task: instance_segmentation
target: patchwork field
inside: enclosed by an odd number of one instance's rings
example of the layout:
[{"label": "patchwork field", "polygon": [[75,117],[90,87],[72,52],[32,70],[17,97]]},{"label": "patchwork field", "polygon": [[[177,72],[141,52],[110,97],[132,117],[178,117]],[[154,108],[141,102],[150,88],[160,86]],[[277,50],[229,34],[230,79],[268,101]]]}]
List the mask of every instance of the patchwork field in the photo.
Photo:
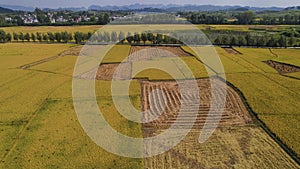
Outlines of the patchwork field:
[{"label": "patchwork field", "polygon": [[[227,85],[227,93],[224,112],[221,117],[220,124],[211,137],[203,144],[198,143],[198,138],[207,116],[211,98],[208,76],[212,71],[200,62],[198,57],[190,56],[193,52],[191,48],[183,47],[169,48],[161,47],[153,49],[123,45],[114,46],[105,56],[102,64],[95,68],[91,68],[91,72],[96,71],[96,93],[98,105],[106,119],[115,130],[132,137],[144,137],[161,133],[173,123],[177,116],[181,104],[180,99],[186,100],[191,106],[184,110],[185,117],[177,128],[184,127],[191,117],[188,112],[199,108],[195,124],[191,132],[178,145],[167,152],[154,157],[142,159],[133,159],[121,157],[107,152],[92,142],[82,129],[77,119],[72,100],[72,82],[73,70],[81,47],[70,45],[31,44],[14,43],[10,44],[0,44],[0,94],[0,139],[1,143],[0,150],[1,157],[0,168],[161,168],[299,168],[298,164],[262,129],[260,124],[251,114],[240,96],[235,89]],[[216,48],[224,67],[227,80],[241,91],[247,101],[258,117],[278,138],[298,155],[300,154],[300,132],[299,123],[300,119],[299,96],[300,82],[294,77],[299,77],[298,72],[281,74],[264,62],[270,60],[299,66],[298,49],[274,49],[272,54],[269,49],[234,48],[237,53],[231,53],[221,48]],[[140,110],[147,110],[154,105],[149,114],[145,114],[143,118],[149,118],[161,110],[165,110],[164,114],[154,121],[142,125],[128,120],[119,114],[111,98],[111,81],[114,76],[121,83],[130,81],[129,98],[134,107]],[[174,79],[189,80],[193,77],[197,78],[197,83],[200,90],[200,104],[198,108],[194,102],[196,96],[193,89],[187,89],[187,95],[180,96],[178,89],[178,85]],[[167,71],[172,69],[176,74],[175,78],[160,70],[154,69],[141,70],[146,66],[163,65]],[[80,78],[91,80],[93,75],[86,71]],[[194,50],[202,50],[203,57],[210,57],[203,47],[194,47]],[[218,78],[214,78],[212,82],[220,85],[225,83]],[[166,108],[160,102],[165,99],[167,103]],[[185,69],[186,65],[191,70],[189,75]],[[223,77],[218,70],[214,70],[218,76]],[[163,91],[164,95],[160,92],[151,92],[157,89]],[[219,90],[215,92],[216,96],[222,94]],[[217,110],[213,116],[219,116]],[[114,71],[121,67],[119,72]]]},{"label": "patchwork field", "polygon": [[[12,33],[13,32],[33,33],[38,32],[59,32],[63,31],[74,32],[78,31],[83,32],[90,32],[96,31],[102,27],[101,25],[86,25],[82,26],[36,26],[32,27],[28,26],[6,27],[2,28],[4,31]],[[199,29],[204,30],[210,28],[208,29],[215,30],[228,30],[243,31],[260,30],[273,31],[284,30],[291,27],[300,27],[297,25],[210,25],[202,24],[204,25],[199,24],[201,25],[196,25]],[[157,30],[157,28],[168,30],[179,30],[185,28],[186,28],[186,26],[182,26],[181,24],[179,25],[163,25],[165,26],[150,25],[153,29],[153,30]],[[139,27],[139,26],[135,25],[129,26],[118,25],[118,27],[129,27],[132,31],[132,27]],[[147,29],[149,29],[149,24],[148,26],[147,24]],[[144,27],[143,25],[140,27]]]}]

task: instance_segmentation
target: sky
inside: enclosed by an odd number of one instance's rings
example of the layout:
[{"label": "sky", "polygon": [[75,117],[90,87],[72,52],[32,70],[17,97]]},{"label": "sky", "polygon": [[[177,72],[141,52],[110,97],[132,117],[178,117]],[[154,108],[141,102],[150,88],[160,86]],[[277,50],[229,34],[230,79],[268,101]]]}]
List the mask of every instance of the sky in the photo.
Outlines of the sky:
[{"label": "sky", "polygon": [[141,1],[135,0],[0,0],[0,4],[13,5],[18,5],[36,7],[45,8],[45,7],[49,8],[68,7],[87,7],[91,5],[98,5],[102,6],[109,5],[127,5],[136,3],[145,4],[190,4],[205,5],[209,4],[216,5],[239,5],[244,6],[265,7],[269,7],[273,6],[280,7],[296,6],[300,6],[300,0],[163,0],[165,1],[159,0],[145,0]]}]

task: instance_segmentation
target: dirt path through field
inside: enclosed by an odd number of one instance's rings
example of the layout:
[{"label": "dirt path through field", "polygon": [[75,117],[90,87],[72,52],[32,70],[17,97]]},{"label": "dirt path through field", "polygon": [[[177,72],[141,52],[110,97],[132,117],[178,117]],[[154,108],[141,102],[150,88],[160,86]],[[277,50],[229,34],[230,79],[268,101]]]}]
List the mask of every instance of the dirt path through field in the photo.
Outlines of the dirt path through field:
[{"label": "dirt path through field", "polygon": [[68,56],[77,56],[79,55],[82,48],[82,46],[75,46],[77,47],[73,47],[55,56],[50,57],[43,59],[27,64],[17,67],[20,69],[28,69],[34,66],[47,62],[54,60],[61,57]]}]

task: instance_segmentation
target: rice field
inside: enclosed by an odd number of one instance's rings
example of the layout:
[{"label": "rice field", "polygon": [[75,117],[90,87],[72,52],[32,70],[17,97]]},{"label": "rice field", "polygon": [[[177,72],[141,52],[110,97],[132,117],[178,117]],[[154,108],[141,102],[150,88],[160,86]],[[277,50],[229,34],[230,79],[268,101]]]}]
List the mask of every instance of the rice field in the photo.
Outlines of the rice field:
[{"label": "rice field", "polygon": [[[130,159],[111,154],[98,146],[85,134],[77,119],[72,100],[72,80],[74,65],[79,53],[74,51],[79,46],[63,44],[44,44],[13,43],[9,44],[0,44],[0,134],[0,151],[1,157],[0,168],[145,168],[265,168],[299,168],[298,164],[262,129],[247,110],[240,97],[233,89],[227,86],[229,92],[226,112],[220,125],[208,141],[200,145],[197,140],[203,120],[206,115],[204,109],[199,113],[198,128],[193,129],[183,141],[169,151],[154,157],[142,159]],[[104,65],[116,66],[104,72],[95,83],[95,88],[98,105],[104,116],[112,127],[121,133],[134,137],[142,137],[149,134],[145,132],[145,126],[129,121],[119,114],[114,105],[111,96],[111,78],[102,78],[112,76],[114,68],[120,65],[123,60],[130,62],[131,70],[127,78],[120,82],[130,82],[129,98],[135,109],[145,110],[148,103],[162,99],[161,94],[149,98],[147,93],[156,88],[164,89],[169,102],[167,109],[171,118],[162,121],[172,123],[172,118],[176,117],[176,110],[179,96],[177,90],[170,87],[175,85],[173,79],[167,72],[151,68],[142,70],[146,67],[161,65],[167,70],[172,70],[178,79],[189,79],[193,76],[198,78],[199,84],[205,91],[209,89],[205,78],[214,73],[221,77],[225,75],[226,79],[240,90],[255,113],[278,138],[299,155],[300,151],[299,104],[299,72],[282,75],[262,61],[271,60],[297,65],[299,61],[297,51],[290,49],[277,49],[273,51],[280,57],[276,57],[267,49],[234,48],[242,54],[231,54],[220,48],[216,48],[225,69],[224,75],[206,68],[198,57],[190,56],[194,52],[189,48],[185,47],[177,48],[174,56],[189,53],[186,56],[155,58],[149,53],[150,57],[145,56],[144,60],[130,58],[133,48],[128,45],[116,45],[104,57],[104,64],[99,65],[100,73],[107,69]],[[157,123],[147,124],[150,129],[161,124],[158,119]],[[184,64],[189,67],[191,74],[186,73]],[[204,52],[202,57],[209,57],[209,53]],[[157,133],[163,132],[163,128],[157,128]],[[56,57],[51,60],[41,61],[52,57]],[[192,94],[184,97],[192,99]],[[19,68],[29,64],[27,68]],[[119,92],[119,96],[123,96],[123,92]],[[210,96],[202,95],[203,99]]]}]

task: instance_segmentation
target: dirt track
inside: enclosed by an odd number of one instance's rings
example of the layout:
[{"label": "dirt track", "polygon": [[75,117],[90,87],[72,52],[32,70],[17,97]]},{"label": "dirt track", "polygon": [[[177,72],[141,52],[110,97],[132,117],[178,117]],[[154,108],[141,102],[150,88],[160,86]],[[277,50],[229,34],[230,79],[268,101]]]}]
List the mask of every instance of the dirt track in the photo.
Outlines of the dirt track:
[{"label": "dirt track", "polygon": [[237,55],[238,54],[242,54],[240,52],[233,48],[229,47],[224,47],[223,49],[229,54],[233,54]]},{"label": "dirt track", "polygon": [[23,69],[27,69],[40,64],[54,60],[58,58],[70,55],[71,56],[77,56],[79,55],[82,48],[82,46],[75,46],[77,47],[73,47],[59,54],[58,55],[43,59],[27,64],[20,66],[17,68]]}]

